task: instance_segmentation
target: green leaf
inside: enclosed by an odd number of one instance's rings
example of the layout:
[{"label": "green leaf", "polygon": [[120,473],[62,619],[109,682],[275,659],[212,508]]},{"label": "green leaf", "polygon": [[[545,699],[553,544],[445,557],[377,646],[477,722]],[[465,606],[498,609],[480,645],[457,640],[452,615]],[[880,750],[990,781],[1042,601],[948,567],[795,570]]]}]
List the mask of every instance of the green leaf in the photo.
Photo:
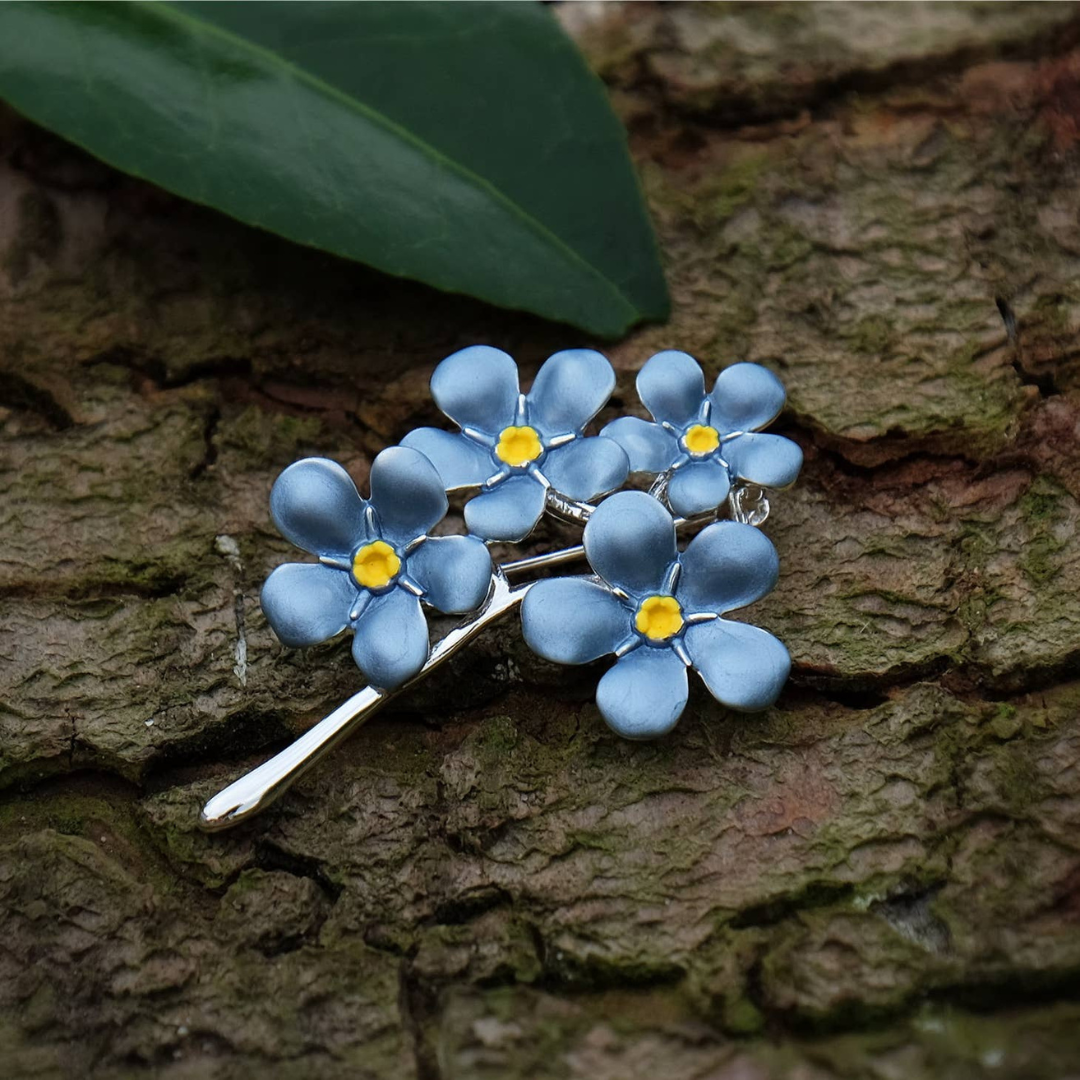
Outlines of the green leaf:
[{"label": "green leaf", "polygon": [[607,104],[604,91],[546,9],[530,2],[501,3],[0,2],[0,94],[16,109],[120,169],[285,237],[445,289],[574,324],[598,335],[616,336],[640,319],[665,317],[668,299],[652,234],[628,156],[624,132]]}]

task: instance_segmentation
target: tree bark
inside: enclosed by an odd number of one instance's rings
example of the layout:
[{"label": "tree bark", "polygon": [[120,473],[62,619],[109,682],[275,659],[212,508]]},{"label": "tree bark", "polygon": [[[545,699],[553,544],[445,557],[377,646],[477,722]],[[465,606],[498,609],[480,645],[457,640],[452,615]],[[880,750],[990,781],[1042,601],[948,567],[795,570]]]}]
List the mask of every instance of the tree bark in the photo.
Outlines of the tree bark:
[{"label": "tree bark", "polygon": [[292,553],[267,519],[268,487],[285,464],[313,452],[341,460],[363,488],[371,456],[417,424],[438,422],[426,385],[435,362],[462,345],[489,341],[516,355],[526,373],[581,334],[386,277],[260,233],[114,172],[8,112],[0,115],[0,1053],[5,1077],[362,1077],[382,1080],[1068,1077],[1080,1061],[1080,140],[1080,7],[1010,4],[568,5],[560,9],[623,115],[659,232],[675,303],[672,320],[602,347],[620,371],[614,409],[638,410],[632,377],[650,353],[669,346],[694,353],[711,373],[738,359],[765,363],[785,378],[790,402],[778,429],[802,443],[807,463],[798,487],[776,498],[766,530],[781,553],[780,587],[750,615],[789,645],[796,668],[779,706],[758,717],[726,714],[699,685],[676,732],[657,744],[624,743],[606,729],[591,699],[601,666],[561,670],[532,658],[511,622],[378,717],[264,816],[226,835],[196,830],[199,805],[360,687],[346,641],[300,652],[277,645],[257,606],[261,580]]}]

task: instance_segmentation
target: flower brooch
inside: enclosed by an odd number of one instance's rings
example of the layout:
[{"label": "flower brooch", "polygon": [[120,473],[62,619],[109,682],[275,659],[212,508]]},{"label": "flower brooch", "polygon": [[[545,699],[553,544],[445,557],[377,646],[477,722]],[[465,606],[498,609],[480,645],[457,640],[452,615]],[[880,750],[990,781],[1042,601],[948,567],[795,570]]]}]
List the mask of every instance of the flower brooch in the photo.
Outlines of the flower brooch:
[{"label": "flower brooch", "polygon": [[566,577],[537,581],[523,600],[522,617],[524,638],[532,649],[547,659],[564,664],[583,664],[613,652],[618,659],[597,685],[597,704],[604,718],[618,734],[635,739],[655,738],[671,730],[681,715],[688,699],[687,667],[696,670],[716,699],[733,710],[756,711],[772,705],[788,677],[790,662],[786,648],[773,636],[757,627],[724,619],[723,615],[760,599],[774,587],[780,566],[772,543],[752,526],[732,521],[715,522],[698,534],[681,554],[677,549],[675,521],[656,499],[643,492],[626,490],[599,504],[584,528],[584,552],[596,577]]},{"label": "flower brooch", "polygon": [[521,541],[535,528],[553,491],[573,500],[590,500],[619,488],[626,480],[631,465],[618,443],[583,435],[583,429],[608,401],[615,384],[614,370],[604,356],[592,350],[568,350],[554,354],[542,365],[528,394],[520,394],[517,364],[506,354],[491,347],[477,346],[453,354],[438,365],[431,380],[432,396],[444,414],[461,428],[457,434],[424,427],[407,434],[401,444],[423,452],[435,466],[448,490],[477,487],[480,493],[465,505],[465,519],[469,532],[486,540]]},{"label": "flower brooch", "polygon": [[[681,351],[658,352],[640,370],[636,388],[653,421],[623,416],[591,436],[584,430],[608,401],[616,381],[611,365],[600,353],[585,349],[557,352],[542,365],[528,393],[521,393],[515,361],[498,349],[474,345],[441,361],[430,380],[434,400],[459,430],[419,428],[374,458],[367,501],[341,466],[320,457],[298,461],[284,471],[271,489],[271,514],[282,535],[319,561],[284,564],[272,572],[262,589],[261,608],[285,646],[308,647],[350,629],[355,661],[369,684],[287,748],[213,797],[199,820],[205,830],[225,829],[264,808],[332,747],[398,691],[452,655],[490,623],[520,606],[524,640],[538,655],[560,664],[584,664],[610,654],[616,661],[597,683],[596,705],[614,732],[631,739],[651,739],[670,731],[686,708],[692,668],[721,705],[752,712],[772,705],[789,675],[787,649],[767,631],[724,617],[766,595],[776,584],[779,566],[774,545],[756,528],[769,513],[764,490],[793,483],[803,460],[796,443],[761,431],[784,406],[784,387],[768,369],[742,362],[722,371],[708,395],[699,363]],[[486,544],[526,539],[546,512],[584,526],[582,545],[494,565]],[[448,511],[447,491],[472,491],[463,511],[469,535],[431,536]],[[424,609],[470,616],[432,647]],[[585,560],[591,573],[515,582],[524,572]],[[650,490],[621,490],[632,472],[652,475]],[[678,531],[696,532],[680,553]]]},{"label": "flower brooch", "polygon": [[493,568],[485,542],[474,536],[429,537],[428,531],[445,517],[449,504],[437,470],[421,452],[401,446],[382,450],[371,467],[371,500],[362,500],[347,472],[335,462],[318,458],[303,459],[288,467],[275,482],[270,498],[271,514],[280,532],[295,545],[317,556],[319,563],[286,563],[270,573],[260,596],[263,611],[283,645],[302,648],[327,640],[347,628],[353,631],[353,657],[371,684],[393,690],[417,675],[429,657],[429,632],[421,601],[443,613],[465,613],[479,608],[489,593]]}]

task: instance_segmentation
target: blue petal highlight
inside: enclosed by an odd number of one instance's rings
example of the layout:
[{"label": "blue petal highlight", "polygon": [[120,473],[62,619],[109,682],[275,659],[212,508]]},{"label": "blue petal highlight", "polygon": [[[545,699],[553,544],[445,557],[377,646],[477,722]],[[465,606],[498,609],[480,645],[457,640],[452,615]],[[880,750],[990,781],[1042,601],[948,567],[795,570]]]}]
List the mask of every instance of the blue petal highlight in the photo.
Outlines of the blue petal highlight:
[{"label": "blue petal highlight", "polygon": [[729,470],[717,460],[687,462],[673,472],[667,490],[667,497],[673,511],[681,517],[691,517],[714,509],[724,502],[730,489]]},{"label": "blue petal highlight", "polygon": [[426,533],[446,515],[448,504],[442,480],[434,465],[418,450],[399,446],[385,449],[377,455],[372,465],[370,478],[371,502],[378,516],[380,535],[393,544],[401,546]]},{"label": "blue petal highlight", "polygon": [[783,385],[777,377],[764,367],[750,363],[738,363],[723,370],[717,379],[710,397],[712,402],[711,423],[723,432],[754,431],[764,427],[776,417],[783,407],[786,395]]},{"label": "blue petal highlight", "polygon": [[629,474],[629,464],[624,450],[614,441],[593,437],[583,437],[549,451],[543,463],[543,473],[555,490],[573,499],[587,501],[621,487]]},{"label": "blue petal highlight", "polygon": [[705,400],[704,376],[698,362],[686,353],[678,351],[663,351],[652,356],[645,364],[637,376],[636,384],[640,398],[655,420],[672,424],[680,429],[699,417]]},{"label": "blue petal highlight", "polygon": [[496,434],[503,428],[514,423],[519,393],[518,370],[513,358],[500,350],[487,346],[474,346],[460,350],[445,359],[436,367],[431,379],[431,390],[435,401],[443,412],[462,427],[473,427],[488,434]]},{"label": "blue petal highlight", "polygon": [[424,590],[424,600],[440,611],[447,613],[462,613],[475,610],[482,604],[490,589],[492,570],[490,554],[483,541],[471,536],[448,536],[427,539],[408,556],[407,572]]},{"label": "blue petal highlight", "polygon": [[539,480],[530,475],[521,475],[508,478],[468,502],[464,511],[466,523],[471,533],[489,540],[518,541],[525,538],[535,526],[544,510],[546,492]]},{"label": "blue petal highlight", "polygon": [[731,521],[722,521],[709,526],[694,538],[680,558],[681,571],[676,593],[679,602],[687,613],[702,612],[722,614],[749,605],[767,594],[775,587],[779,572],[779,558],[771,541],[757,529],[752,526]]},{"label": "blue petal highlight", "polygon": [[365,505],[348,473],[337,463],[323,458],[307,458],[290,465],[279,475],[271,490],[270,507],[272,518],[283,536],[297,546],[314,554],[347,557],[366,538]]},{"label": "blue petal highlight", "polygon": [[527,396],[527,421],[548,437],[569,433],[579,433],[607,402],[615,385],[615,374],[608,360],[597,351],[585,349],[573,349],[555,353],[542,365]]},{"label": "blue petal highlight", "polygon": [[801,468],[803,455],[800,447],[793,441],[778,435],[748,433],[741,435],[724,445],[724,452],[735,474],[745,480],[764,487],[777,488],[786,487],[795,481]]},{"label": "blue petal highlight", "polygon": [[630,491],[616,493],[601,503],[585,526],[583,539],[586,555],[593,570],[609,584],[635,597],[659,591],[676,556],[676,535],[672,517],[658,501],[644,492]]},{"label": "blue petal highlight", "polygon": [[685,635],[685,642],[696,669],[715,698],[728,708],[746,712],[760,711],[772,705],[781,691],[790,673],[790,657],[784,645],[765,630],[745,624],[718,619],[690,626]]},{"label": "blue petal highlight", "polygon": [[357,588],[347,572],[318,564],[284,564],[273,571],[263,585],[260,598],[261,607],[271,627],[284,645],[296,648],[307,647],[331,638],[346,627],[350,608],[357,595]]},{"label": "blue petal highlight", "polygon": [[632,612],[605,587],[584,578],[567,577],[543,580],[532,586],[522,604],[523,635],[528,645],[539,655],[554,662],[566,664],[584,664],[614,651],[617,646],[632,635]]},{"label": "blue petal highlight", "polygon": [[660,473],[669,468],[680,455],[677,439],[657,424],[634,417],[622,417],[611,422],[602,429],[600,437],[609,438],[618,443],[627,454],[631,471],[636,472]]},{"label": "blue petal highlight", "polygon": [[673,728],[684,710],[688,696],[688,680],[684,664],[671,649],[642,646],[621,658],[601,679],[597,689],[597,704],[608,725],[618,734],[628,739],[641,740],[662,736]]},{"label": "blue petal highlight", "polygon": [[448,491],[480,485],[492,475],[495,469],[490,452],[460,433],[452,433],[431,427],[412,430],[401,441],[401,445],[421,452],[429,459],[439,473],[444,488]]},{"label": "blue petal highlight", "polygon": [[357,622],[352,650],[355,661],[371,685],[388,690],[396,688],[419,673],[429,654],[428,628],[417,597],[399,587],[379,596],[374,596]]}]

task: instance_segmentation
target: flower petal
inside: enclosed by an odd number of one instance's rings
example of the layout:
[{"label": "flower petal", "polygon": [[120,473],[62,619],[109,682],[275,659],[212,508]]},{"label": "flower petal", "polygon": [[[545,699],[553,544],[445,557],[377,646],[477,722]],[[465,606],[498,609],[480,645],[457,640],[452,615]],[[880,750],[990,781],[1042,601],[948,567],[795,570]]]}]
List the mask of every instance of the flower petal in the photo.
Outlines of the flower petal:
[{"label": "flower petal", "polygon": [[542,580],[531,587],[522,604],[522,623],[525,642],[540,656],[561,664],[584,664],[612,651],[632,633],[631,612],[605,587],[582,577],[565,577]]},{"label": "flower petal", "polygon": [[308,458],[296,462],[285,469],[274,483],[270,497],[271,516],[283,536],[297,546],[317,555],[347,556],[367,536],[365,505],[348,473],[338,463],[322,458]]},{"label": "flower petal", "polygon": [[473,346],[461,350],[444,359],[436,368],[431,379],[432,395],[441,410],[462,427],[474,427],[488,434],[496,434],[503,428],[514,423],[519,395],[518,370],[512,358],[503,351],[487,346]]},{"label": "flower petal", "polygon": [[786,396],[783,385],[774,374],[762,366],[751,363],[737,363],[720,372],[710,396],[713,408],[711,415],[712,424],[723,433],[758,430],[773,420],[782,409]]},{"label": "flower petal", "polygon": [[358,591],[347,572],[315,563],[309,564],[284,564],[274,570],[263,585],[260,597],[261,607],[271,627],[284,645],[295,648],[308,647],[333,637],[347,626],[349,611]]},{"label": "flower petal", "polygon": [[625,738],[639,740],[655,738],[670,732],[680,717],[688,699],[688,683],[685,665],[671,649],[642,646],[621,658],[603,677],[597,687],[597,704],[605,720],[614,731]]},{"label": "flower petal", "polygon": [[675,513],[683,517],[691,517],[716,508],[726,499],[730,488],[729,472],[725,466],[716,460],[688,462],[673,472],[667,491],[668,501]]},{"label": "flower petal", "polygon": [[378,516],[380,535],[396,545],[402,545],[426,533],[446,515],[448,504],[442,480],[434,465],[418,450],[402,446],[386,448],[377,455],[372,465],[370,478],[371,502]]},{"label": "flower petal", "polygon": [[746,624],[719,619],[691,626],[685,633],[685,643],[696,669],[715,698],[728,708],[750,712],[767,708],[775,702],[789,675],[790,657],[784,645],[765,630]]},{"label": "flower petal", "polygon": [[602,437],[610,438],[622,446],[628,457],[631,471],[659,473],[669,468],[680,454],[677,440],[659,425],[634,417],[621,417],[606,425],[600,433]]},{"label": "flower petal", "polygon": [[417,597],[401,588],[395,588],[383,595],[374,597],[362,614],[356,626],[352,651],[355,661],[371,685],[381,689],[394,689],[418,674],[429,654],[428,628]]},{"label": "flower petal", "polygon": [[739,436],[724,445],[723,452],[736,476],[763,487],[780,488],[790,485],[797,478],[803,459],[801,448],[792,440],[776,435],[748,433]]},{"label": "flower petal", "polygon": [[743,607],[763,597],[775,587],[779,572],[778,555],[770,540],[755,527],[732,521],[722,521],[709,526],[694,538],[680,558],[681,570],[676,591],[679,602],[689,612],[709,612],[721,614]]},{"label": "flower petal", "polygon": [[542,365],[527,396],[528,406],[528,422],[548,437],[566,433],[579,433],[607,402],[615,385],[615,374],[609,361],[600,353],[590,349],[574,349],[556,352]]},{"label": "flower petal", "polygon": [[572,499],[587,501],[621,487],[629,474],[629,464],[624,450],[615,441],[594,437],[583,437],[549,451],[543,463],[543,473],[556,491]]},{"label": "flower petal", "polygon": [[658,591],[663,584],[669,567],[676,557],[676,535],[672,517],[659,501],[640,491],[618,492],[600,504],[585,526],[583,540],[587,558],[594,571],[609,584],[636,596]]},{"label": "flower petal", "polygon": [[698,417],[705,400],[704,376],[697,360],[683,352],[670,350],[655,354],[645,364],[637,376],[636,384],[640,399],[657,422],[668,422],[681,428]]},{"label": "flower petal", "polygon": [[488,451],[462,434],[428,427],[412,430],[401,441],[401,445],[421,452],[429,459],[439,473],[445,490],[449,491],[465,487],[479,486],[494,472],[494,464]]},{"label": "flower petal", "polygon": [[539,480],[529,475],[511,477],[469,501],[464,510],[466,525],[473,534],[489,540],[520,541],[532,531],[544,510],[546,495],[544,487]]},{"label": "flower petal", "polygon": [[492,568],[491,557],[485,544],[474,536],[448,536],[427,539],[407,558],[407,572],[424,590],[424,600],[440,611],[447,613],[460,613],[472,611],[482,604],[491,586]]}]

